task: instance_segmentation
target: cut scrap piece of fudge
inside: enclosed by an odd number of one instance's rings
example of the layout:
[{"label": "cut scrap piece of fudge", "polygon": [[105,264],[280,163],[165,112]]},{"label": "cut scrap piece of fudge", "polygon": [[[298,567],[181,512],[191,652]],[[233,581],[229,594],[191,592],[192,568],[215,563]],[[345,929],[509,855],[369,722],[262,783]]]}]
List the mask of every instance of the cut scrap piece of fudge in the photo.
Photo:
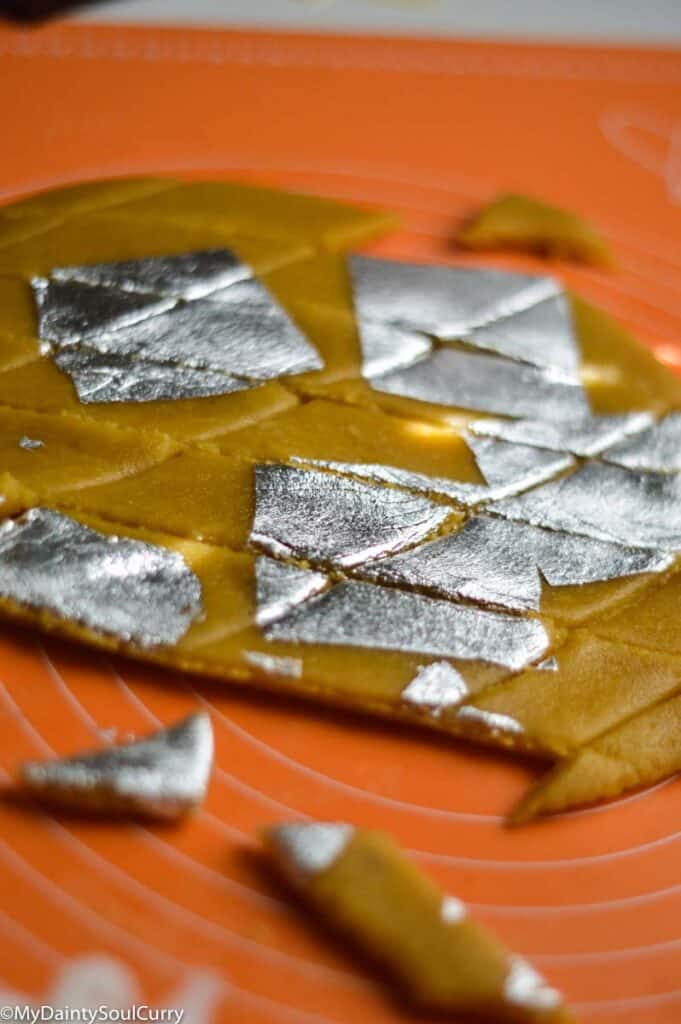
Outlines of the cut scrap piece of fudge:
[{"label": "cut scrap piece of fudge", "polygon": [[262,840],[274,865],[296,892],[313,907],[323,924],[339,932],[387,971],[402,994],[417,1008],[449,1014],[467,1014],[500,1024],[564,1024],[573,1019],[560,993],[541,977],[527,961],[508,952],[498,940],[470,917],[464,902],[440,890],[386,834],[333,822],[303,822],[270,826],[263,831]]}]

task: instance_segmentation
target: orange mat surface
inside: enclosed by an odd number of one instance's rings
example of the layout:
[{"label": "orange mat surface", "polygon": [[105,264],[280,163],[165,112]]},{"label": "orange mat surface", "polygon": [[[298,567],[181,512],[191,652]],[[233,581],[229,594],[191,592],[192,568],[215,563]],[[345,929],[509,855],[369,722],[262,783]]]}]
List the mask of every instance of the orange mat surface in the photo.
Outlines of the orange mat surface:
[{"label": "orange mat surface", "polygon": [[[263,823],[303,816],[343,819],[391,831],[431,874],[568,995],[584,1024],[679,1024],[681,1011],[681,782],[675,780],[603,807],[510,832],[500,819],[531,780],[535,767],[419,734],[174,676],[4,627],[0,632],[0,763],[8,774],[21,759],[97,745],[101,729],[140,734],[201,705],[212,709],[218,759],[207,802],[196,818],[176,830],[67,821],[0,805],[0,1001],[122,1006],[133,1002],[186,1009],[185,1024],[385,1024],[410,1020],[360,962],[321,935],[262,871],[252,852],[254,830]],[[324,38],[74,26],[25,31],[0,28],[1,196],[7,200],[44,187],[101,176],[153,173],[242,178],[387,206],[402,215],[403,229],[373,248],[385,256],[532,267],[532,260],[462,255],[450,241],[463,215],[501,189],[531,192],[580,212],[601,228],[621,260],[617,272],[555,267],[568,284],[618,317],[670,363],[681,367],[681,53],[333,37]]]}]

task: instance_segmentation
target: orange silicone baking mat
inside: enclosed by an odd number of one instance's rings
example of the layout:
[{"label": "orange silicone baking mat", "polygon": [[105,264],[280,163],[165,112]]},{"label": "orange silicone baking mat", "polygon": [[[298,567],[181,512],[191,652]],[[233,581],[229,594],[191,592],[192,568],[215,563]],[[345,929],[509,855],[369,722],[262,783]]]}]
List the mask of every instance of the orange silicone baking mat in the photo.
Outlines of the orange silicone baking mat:
[{"label": "orange silicone baking mat", "polygon": [[[0,635],[0,760],[8,774],[21,758],[76,751],[96,743],[101,730],[139,734],[201,705],[211,709],[216,734],[217,762],[207,802],[196,818],[176,829],[63,820],[0,805],[0,1001],[120,1007],[133,1002],[186,1009],[185,1024],[386,1024],[410,1019],[363,965],[316,930],[266,875],[253,855],[254,832],[262,823],[304,816],[341,819],[391,831],[444,887],[468,901],[478,916],[566,992],[584,1024],[677,1024],[681,1019],[681,782],[673,781],[600,808],[510,832],[500,819],[535,774],[534,767],[419,733],[165,673],[3,626]],[[621,319],[672,365],[681,361],[681,53],[656,51],[71,26],[0,31],[1,193],[6,200],[40,188],[101,176],[169,172],[190,176],[239,177],[386,206],[400,213],[403,227],[374,249],[388,256],[451,261],[478,259],[457,253],[450,240],[462,215],[503,188],[531,192],[581,212],[601,228],[620,257],[617,272],[555,267],[568,284]],[[487,258],[487,262],[533,266],[530,260]]]}]

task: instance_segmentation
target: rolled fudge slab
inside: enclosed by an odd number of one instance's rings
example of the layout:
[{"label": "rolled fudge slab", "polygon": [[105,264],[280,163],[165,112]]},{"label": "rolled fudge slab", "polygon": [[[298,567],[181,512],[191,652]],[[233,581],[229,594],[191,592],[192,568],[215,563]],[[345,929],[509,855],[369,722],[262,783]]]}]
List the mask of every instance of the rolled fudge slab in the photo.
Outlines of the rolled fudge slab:
[{"label": "rolled fudge slab", "polygon": [[[263,687],[554,760],[575,754],[681,689],[681,647],[674,642],[681,533],[681,475],[674,454],[681,383],[613,322],[566,292],[551,275],[395,262],[346,251],[390,226],[390,216],[321,199],[233,184],[135,180],[84,185],[41,195],[0,210],[0,613],[96,646],[243,685]],[[595,766],[590,780],[592,800],[612,787]]]}]

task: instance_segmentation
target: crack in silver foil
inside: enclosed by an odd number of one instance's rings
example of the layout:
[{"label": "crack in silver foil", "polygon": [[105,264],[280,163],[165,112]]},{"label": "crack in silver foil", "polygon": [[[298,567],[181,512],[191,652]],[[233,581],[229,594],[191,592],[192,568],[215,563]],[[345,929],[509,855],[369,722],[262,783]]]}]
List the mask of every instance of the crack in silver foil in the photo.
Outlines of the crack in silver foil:
[{"label": "crack in silver foil", "polygon": [[442,525],[453,514],[451,509],[409,492],[371,485],[330,473],[299,469],[284,465],[259,464],[255,468],[255,515],[249,540],[252,545],[274,556],[300,558],[311,562],[346,567],[396,552],[423,539]]},{"label": "crack in silver foil", "polygon": [[19,439],[18,444],[19,447],[24,450],[29,451],[37,450],[45,446],[45,442],[39,439],[35,439],[24,435]]},{"label": "crack in silver foil", "polygon": [[261,556],[256,559],[255,568],[256,602],[256,623],[262,626],[286,615],[297,605],[318,594],[330,585],[330,580],[324,574],[277,561],[272,558]]},{"label": "crack in silver foil", "polygon": [[511,958],[509,972],[504,983],[504,996],[507,1002],[515,1006],[534,1011],[553,1011],[562,1005],[563,999],[561,993],[548,985],[544,978],[526,961],[522,957],[515,956]]},{"label": "crack in silver foil", "polygon": [[291,456],[290,462],[310,467],[315,467],[359,478],[368,482],[400,487],[420,493],[449,498],[469,507],[514,495],[548,480],[573,465],[574,461],[569,455],[546,452],[532,447],[511,444],[493,439],[469,437],[467,443],[473,452],[480,471],[487,481],[484,485],[431,476],[396,467],[372,463],[351,463]]},{"label": "crack in silver foil", "polygon": [[460,531],[409,549],[403,553],[361,566],[353,571],[355,576],[379,584],[418,588],[439,597],[470,600],[513,610],[539,610],[541,602],[541,574],[552,587],[581,585],[650,572],[660,572],[671,566],[674,556],[644,548],[633,548],[508,520],[477,516],[469,519]]},{"label": "crack in silver foil", "polygon": [[70,376],[80,401],[85,404],[118,402],[146,402],[185,399],[231,394],[257,387],[258,383],[235,378],[225,373],[152,362],[131,357],[99,352],[95,349],[80,345],[59,350],[53,357],[58,368]]},{"label": "crack in silver foil", "polygon": [[623,439],[640,433],[654,421],[649,412],[636,412],[614,416],[591,416],[563,422],[527,419],[511,421],[507,420],[483,419],[469,424],[468,430],[479,436],[491,437],[521,445],[527,445],[559,452],[569,452],[575,455],[586,457],[597,455]]},{"label": "crack in silver foil", "polygon": [[589,411],[585,392],[581,386],[556,379],[549,371],[497,357],[444,347],[412,365],[370,378],[370,385],[377,391],[422,401],[480,412],[524,418],[544,417],[548,420],[570,420],[584,417]]},{"label": "crack in silver foil", "polygon": [[87,342],[99,351],[156,362],[224,372],[233,376],[264,380],[321,368],[322,363],[316,351],[293,323],[273,301],[259,282],[251,280],[237,283],[225,291],[231,295],[231,302],[217,301],[212,297],[180,305],[129,327],[100,332]]},{"label": "crack in silver foil", "polygon": [[316,875],[328,869],[342,855],[355,833],[353,826],[344,823],[328,822],[303,822],[278,825],[268,831],[273,845],[284,861],[284,866],[289,872],[302,877]]},{"label": "crack in silver foil", "polygon": [[184,253],[172,256],[163,256],[96,264],[61,267],[53,270],[51,276],[55,281],[78,281],[86,284],[118,289],[128,292],[137,292],[188,300],[202,298],[220,289],[252,276],[252,270],[231,251],[225,247]]},{"label": "crack in silver foil", "polygon": [[676,551],[681,549],[681,476],[634,472],[623,468],[597,463],[587,463],[571,474],[516,497],[502,500],[491,507],[492,511],[507,518],[524,521],[535,525],[623,545]]},{"label": "crack in silver foil", "polygon": [[671,413],[641,433],[607,450],[602,456],[605,461],[634,470],[669,474],[681,472],[681,413]]},{"label": "crack in silver foil", "polygon": [[345,582],[336,585],[327,592],[304,603],[283,618],[266,627],[265,634],[268,639],[295,642],[340,645],[398,651],[466,660],[483,660],[513,669],[520,669],[539,659],[547,652],[550,642],[544,626],[538,621],[499,613],[428,597],[420,594],[358,582]]},{"label": "crack in silver foil", "polygon": [[205,796],[213,760],[213,735],[209,714],[202,712],[191,715],[175,725],[161,730],[142,740],[84,755],[56,760],[27,762],[22,767],[20,776],[23,786],[35,797],[80,811],[95,811],[103,814],[132,813],[167,820],[176,819],[200,804]]},{"label": "crack in silver foil", "polygon": [[434,718],[439,718],[445,710],[462,702],[469,694],[468,685],[463,677],[452,665],[445,661],[438,661],[419,668],[416,675],[402,691],[401,698],[403,702],[426,711]]},{"label": "crack in silver foil", "polygon": [[258,651],[244,651],[243,657],[246,662],[262,671],[269,676],[280,676],[294,678],[301,678],[303,671],[303,663],[301,659],[284,656],[276,656]]},{"label": "crack in silver foil", "polygon": [[101,533],[57,512],[44,508],[34,508],[15,520],[8,520],[0,528],[0,595],[21,605],[50,612],[60,617],[143,647],[176,643],[202,611],[200,582],[179,553],[150,543]]},{"label": "crack in silver foil", "polygon": [[[373,324],[387,325],[408,333],[419,332],[447,341],[461,341],[533,365],[550,368],[576,380],[579,358],[568,305],[558,283],[552,279],[494,270],[418,265],[353,255],[349,262],[365,363],[364,376],[374,376],[377,372],[373,367],[378,349],[385,349],[385,345],[377,345],[370,333]],[[405,352],[396,337],[396,362],[385,370],[403,365]]]},{"label": "crack in silver foil", "polygon": [[130,327],[169,309],[175,304],[175,300],[154,295],[135,294],[105,287],[87,285],[77,281],[63,281],[34,278],[31,283],[38,314],[38,327],[40,338],[47,340],[58,346],[76,343],[85,339],[95,339],[102,332]]}]

